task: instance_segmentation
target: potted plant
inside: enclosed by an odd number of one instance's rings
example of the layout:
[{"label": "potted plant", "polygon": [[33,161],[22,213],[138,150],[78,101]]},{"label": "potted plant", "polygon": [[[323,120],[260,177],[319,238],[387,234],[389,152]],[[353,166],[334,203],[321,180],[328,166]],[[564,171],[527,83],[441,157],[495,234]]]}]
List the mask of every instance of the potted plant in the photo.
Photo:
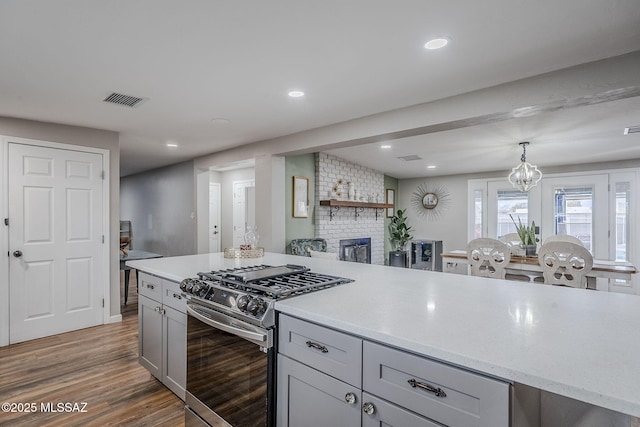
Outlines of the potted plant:
[{"label": "potted plant", "polygon": [[517,233],[519,236],[527,256],[536,254],[537,243],[535,222],[533,220],[530,226],[523,224],[520,218],[518,216],[518,223],[516,223],[511,213],[510,216],[516,228]]},{"label": "potted plant", "polygon": [[411,234],[412,227],[407,225],[407,218],[405,215],[406,209],[402,210],[398,209],[395,215],[391,219],[389,226],[390,240],[395,249],[394,251],[389,252],[389,265],[396,266],[406,266],[406,256],[407,254],[405,250],[406,245],[413,237]]}]

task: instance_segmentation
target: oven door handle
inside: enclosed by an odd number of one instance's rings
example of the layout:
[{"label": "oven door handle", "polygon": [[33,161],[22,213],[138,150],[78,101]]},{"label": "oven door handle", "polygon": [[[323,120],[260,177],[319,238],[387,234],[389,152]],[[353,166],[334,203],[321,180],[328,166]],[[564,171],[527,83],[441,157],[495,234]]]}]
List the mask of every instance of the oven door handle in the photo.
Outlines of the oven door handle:
[{"label": "oven door handle", "polygon": [[261,333],[249,331],[229,324],[223,323],[202,315],[187,304],[187,313],[198,320],[210,326],[218,329],[227,332],[263,346],[266,347],[268,343],[267,335]]}]

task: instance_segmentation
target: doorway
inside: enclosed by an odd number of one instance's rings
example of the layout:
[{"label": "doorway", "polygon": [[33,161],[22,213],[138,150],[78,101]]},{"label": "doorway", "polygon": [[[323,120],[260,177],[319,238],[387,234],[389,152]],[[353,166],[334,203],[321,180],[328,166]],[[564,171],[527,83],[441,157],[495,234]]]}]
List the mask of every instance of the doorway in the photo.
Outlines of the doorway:
[{"label": "doorway", "polygon": [[220,189],[220,183],[209,182],[209,187],[209,252],[220,252],[220,220],[221,222],[220,213]]},{"label": "doorway", "polygon": [[104,240],[108,208],[108,186],[105,179],[105,150],[13,138],[7,139],[6,164],[7,170],[8,244],[9,254],[8,281],[9,343],[15,343],[96,325],[103,324],[109,279],[109,254]]}]

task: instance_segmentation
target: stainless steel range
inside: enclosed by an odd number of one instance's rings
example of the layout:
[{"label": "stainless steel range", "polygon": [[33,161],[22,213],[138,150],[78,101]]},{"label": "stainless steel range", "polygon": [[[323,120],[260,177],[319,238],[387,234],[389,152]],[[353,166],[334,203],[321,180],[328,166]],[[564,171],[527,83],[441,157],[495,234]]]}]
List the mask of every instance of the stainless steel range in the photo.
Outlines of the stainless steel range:
[{"label": "stainless steel range", "polygon": [[276,301],[350,282],[350,279],[311,272],[307,267],[298,265],[285,265],[279,266],[258,265],[233,269],[199,273],[197,278],[184,279],[180,286],[188,300],[187,307],[187,361],[186,426],[275,426],[275,378],[276,354],[274,343],[276,321],[274,305]]}]

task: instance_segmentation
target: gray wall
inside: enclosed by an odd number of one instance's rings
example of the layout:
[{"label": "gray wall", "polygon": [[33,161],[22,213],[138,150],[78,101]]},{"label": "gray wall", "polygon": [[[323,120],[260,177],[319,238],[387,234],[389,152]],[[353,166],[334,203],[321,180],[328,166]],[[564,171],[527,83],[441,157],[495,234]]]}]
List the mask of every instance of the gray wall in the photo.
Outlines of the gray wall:
[{"label": "gray wall", "polygon": [[193,161],[181,163],[139,174],[131,175],[121,179],[120,188],[120,219],[132,221],[132,247],[168,256],[190,255],[196,253],[196,226],[195,183]]},{"label": "gray wall", "polygon": [[[290,243],[292,239],[309,238],[315,238],[315,155],[312,153],[298,156],[289,156],[285,158],[285,230],[286,252],[290,254]],[[309,178],[309,216],[306,218],[294,218],[292,211],[293,191],[293,176],[303,176]]]}]

